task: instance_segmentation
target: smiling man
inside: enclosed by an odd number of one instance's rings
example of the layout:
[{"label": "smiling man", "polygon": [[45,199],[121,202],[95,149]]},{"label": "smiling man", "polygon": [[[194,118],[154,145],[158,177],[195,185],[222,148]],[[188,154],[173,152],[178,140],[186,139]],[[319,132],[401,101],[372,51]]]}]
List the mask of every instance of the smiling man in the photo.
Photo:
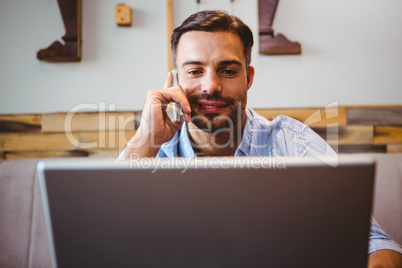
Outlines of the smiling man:
[{"label": "smiling man", "polygon": [[[247,91],[251,86],[254,75],[254,68],[248,65],[244,55],[242,42],[239,36],[230,32],[217,32],[191,31],[185,33],[181,36],[176,55],[176,65],[178,70],[180,84],[185,90],[191,110],[191,122],[188,126],[189,135],[197,152],[203,155],[233,156],[240,142],[241,131],[246,121],[245,111],[247,99]],[[231,142],[231,146],[223,146]]]},{"label": "smiling man", "polygon": [[[251,51],[253,44],[252,32],[239,18],[216,11],[203,11],[192,15],[173,31],[171,43],[175,67],[178,73],[179,86],[172,86],[173,76],[169,72],[163,89],[153,89],[148,91],[141,118],[140,126],[118,159],[126,159],[144,157],[171,157],[224,156],[273,156],[300,157],[309,156],[320,157],[337,156],[325,141],[304,124],[285,116],[279,116],[270,122],[247,107],[247,93],[253,82],[255,72],[251,64]],[[402,248],[391,239],[381,227],[373,220],[370,237],[369,260],[370,267],[402,267]],[[172,102],[178,103],[183,111],[183,120],[178,122],[170,119],[165,108]]]}]

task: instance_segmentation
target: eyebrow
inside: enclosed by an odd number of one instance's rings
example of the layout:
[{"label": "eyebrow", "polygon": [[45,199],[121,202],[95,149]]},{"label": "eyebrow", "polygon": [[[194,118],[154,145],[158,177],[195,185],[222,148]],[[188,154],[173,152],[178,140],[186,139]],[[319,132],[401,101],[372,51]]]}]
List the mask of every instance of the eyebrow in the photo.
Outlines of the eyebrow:
[{"label": "eyebrow", "polygon": [[234,60],[227,60],[219,62],[219,65],[235,65],[242,66],[242,63],[240,61]]},{"label": "eyebrow", "polygon": [[185,67],[187,65],[205,65],[205,62],[192,60],[188,60],[190,61],[185,61],[182,65],[182,67]]},{"label": "eyebrow", "polygon": [[[218,63],[219,66],[232,65],[232,64],[240,66],[242,66],[242,63],[240,61],[234,60],[223,60]],[[186,61],[182,64],[182,68],[183,67],[187,65],[199,65],[203,66],[207,64],[206,63],[201,61],[191,60],[187,61]]]}]

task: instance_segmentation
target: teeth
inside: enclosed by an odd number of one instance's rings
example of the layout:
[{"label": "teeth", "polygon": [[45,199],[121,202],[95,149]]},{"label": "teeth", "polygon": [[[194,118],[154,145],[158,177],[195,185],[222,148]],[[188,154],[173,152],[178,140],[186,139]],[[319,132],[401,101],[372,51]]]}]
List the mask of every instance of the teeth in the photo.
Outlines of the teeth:
[{"label": "teeth", "polygon": [[216,106],[206,105],[202,105],[203,107],[211,109],[223,107],[224,106]]}]

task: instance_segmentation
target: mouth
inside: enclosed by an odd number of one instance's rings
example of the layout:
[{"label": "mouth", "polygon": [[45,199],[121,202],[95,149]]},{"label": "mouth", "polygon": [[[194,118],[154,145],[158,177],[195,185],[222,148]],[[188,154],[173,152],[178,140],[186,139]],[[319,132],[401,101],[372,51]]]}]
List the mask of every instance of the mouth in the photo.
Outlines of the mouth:
[{"label": "mouth", "polygon": [[197,104],[199,110],[204,112],[207,113],[218,113],[230,105],[228,104],[223,102],[217,101],[212,101],[200,100]]}]

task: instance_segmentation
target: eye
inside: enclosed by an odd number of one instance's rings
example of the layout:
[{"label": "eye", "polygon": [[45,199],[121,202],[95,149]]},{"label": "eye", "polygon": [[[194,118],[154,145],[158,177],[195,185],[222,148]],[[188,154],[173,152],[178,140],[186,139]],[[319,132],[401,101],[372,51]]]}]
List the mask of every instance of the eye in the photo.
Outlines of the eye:
[{"label": "eye", "polygon": [[186,72],[191,76],[198,76],[202,74],[202,71],[201,70],[193,69]]},{"label": "eye", "polygon": [[233,69],[223,69],[221,72],[222,75],[226,77],[231,78],[235,77],[237,75],[238,71]]}]

